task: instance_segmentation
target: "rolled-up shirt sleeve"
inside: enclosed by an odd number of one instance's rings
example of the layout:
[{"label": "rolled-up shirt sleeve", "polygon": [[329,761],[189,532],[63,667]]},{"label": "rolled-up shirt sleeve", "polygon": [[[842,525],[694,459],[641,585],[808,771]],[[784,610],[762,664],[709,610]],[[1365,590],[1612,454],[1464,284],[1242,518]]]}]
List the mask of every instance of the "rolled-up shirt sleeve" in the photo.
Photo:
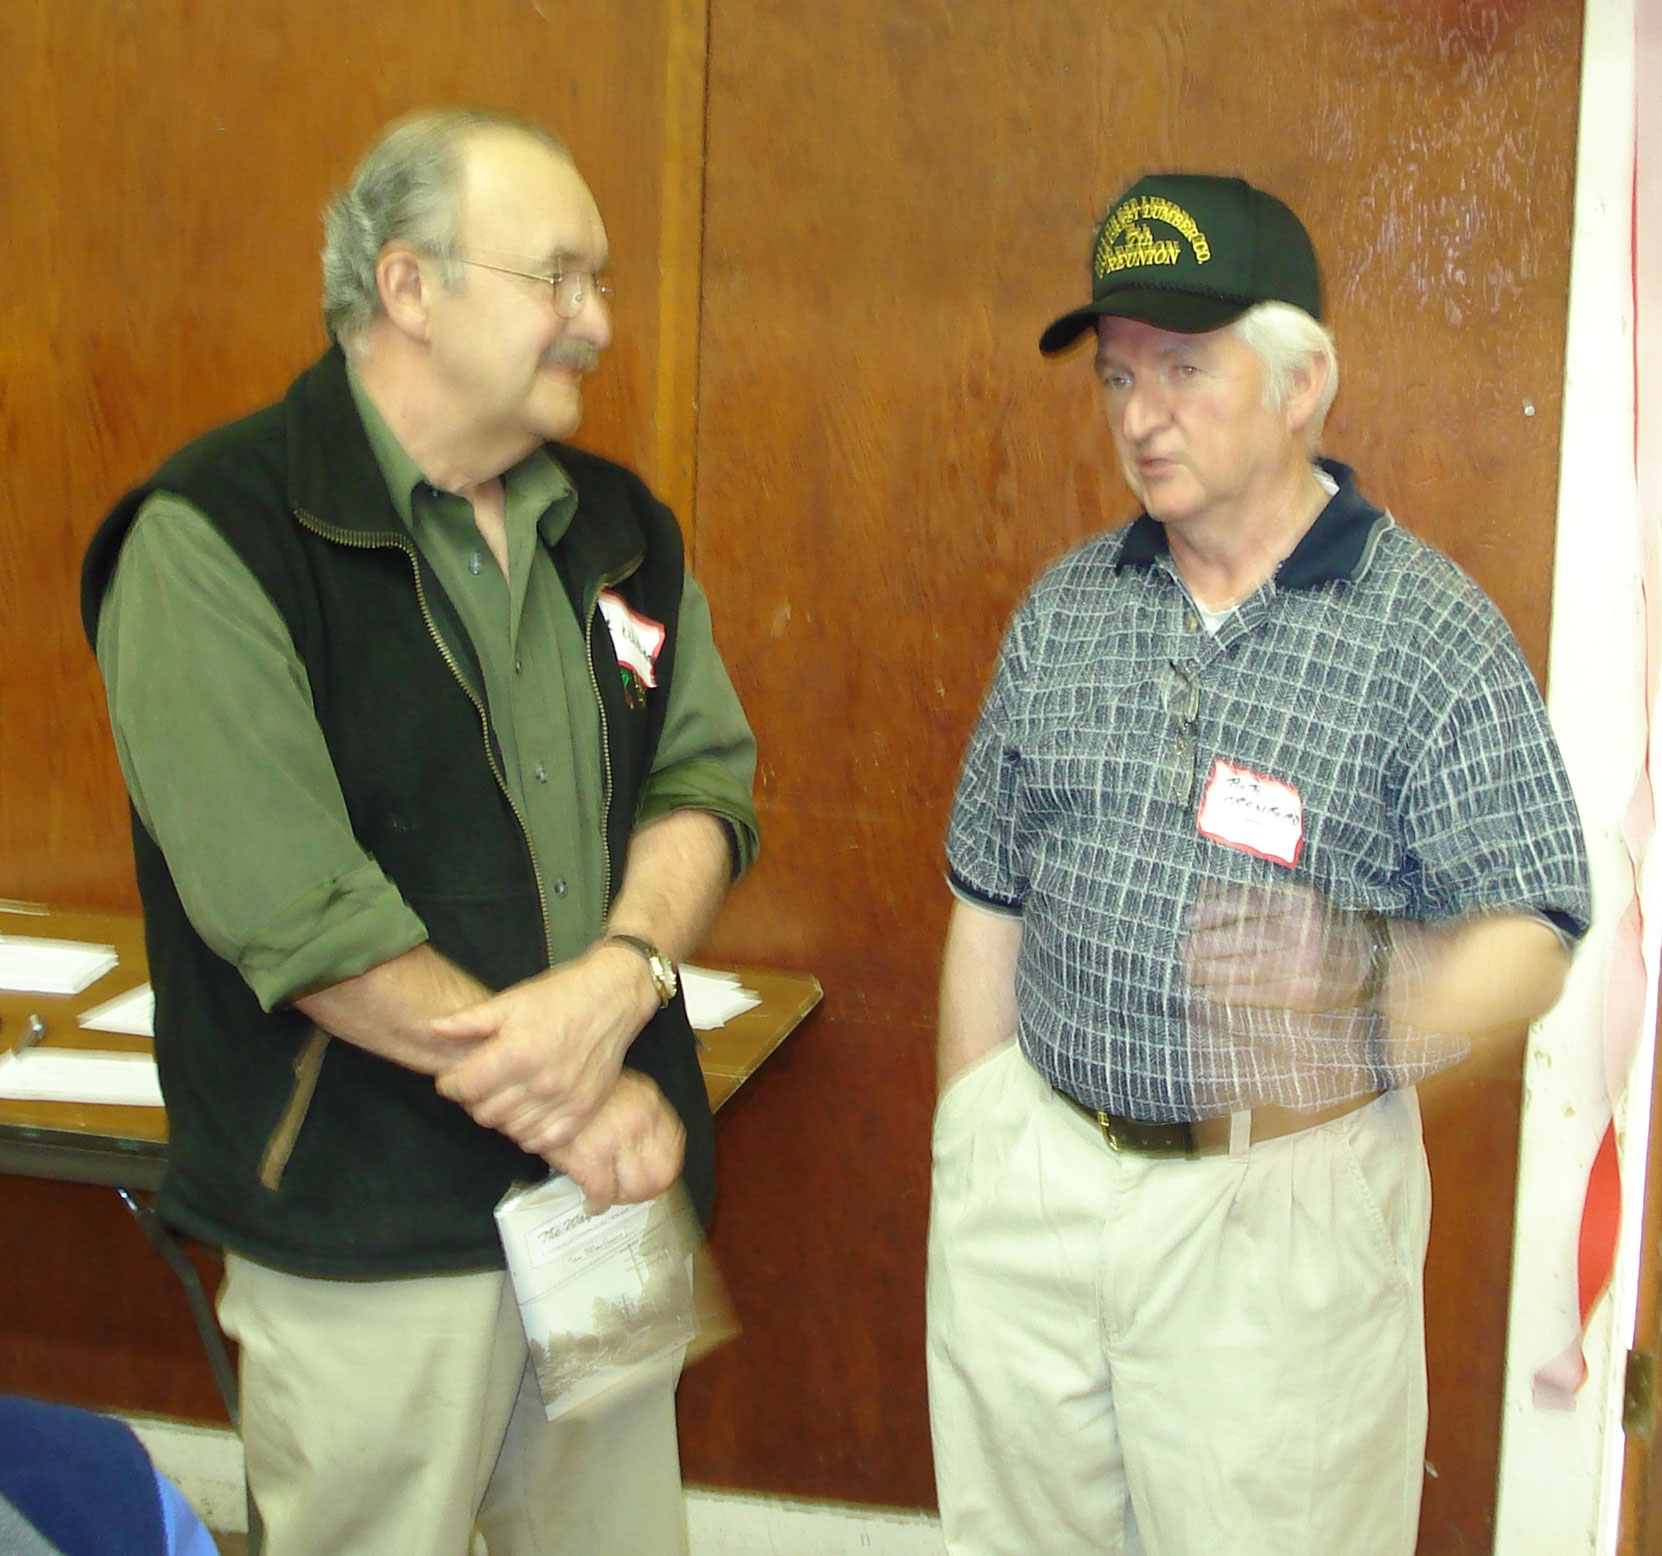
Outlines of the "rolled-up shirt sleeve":
[{"label": "rolled-up shirt sleeve", "polygon": [[756,742],[714,643],[708,602],[689,572],[683,590],[668,707],[652,770],[643,786],[637,812],[637,825],[682,809],[703,809],[727,823],[733,841],[735,877],[747,869],[759,850],[759,826],[752,798],[756,756]]},{"label": "rolled-up shirt sleeve", "polygon": [[97,642],[117,754],[138,817],[166,858],[185,910],[206,944],[236,967],[268,1010],[302,993],[369,970],[427,940],[426,927],[354,837],[305,674],[276,606],[207,517],[181,498],[158,493],[143,506],[124,546],[101,617]]}]

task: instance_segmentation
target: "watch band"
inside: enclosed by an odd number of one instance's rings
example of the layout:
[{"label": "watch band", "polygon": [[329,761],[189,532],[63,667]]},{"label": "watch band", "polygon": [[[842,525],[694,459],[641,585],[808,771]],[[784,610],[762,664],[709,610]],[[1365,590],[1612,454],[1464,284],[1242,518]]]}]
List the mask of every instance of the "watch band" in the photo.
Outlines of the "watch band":
[{"label": "watch band", "polygon": [[646,961],[650,976],[661,1007],[667,1007],[678,992],[678,979],[675,964],[653,944],[642,937],[620,932],[610,932],[603,937],[602,944],[614,943],[623,945],[636,952]]},{"label": "watch band", "polygon": [[1358,914],[1369,935],[1368,961],[1365,976],[1357,992],[1356,1004],[1359,1009],[1375,1007],[1389,975],[1393,946],[1388,917],[1370,910],[1363,910]]}]

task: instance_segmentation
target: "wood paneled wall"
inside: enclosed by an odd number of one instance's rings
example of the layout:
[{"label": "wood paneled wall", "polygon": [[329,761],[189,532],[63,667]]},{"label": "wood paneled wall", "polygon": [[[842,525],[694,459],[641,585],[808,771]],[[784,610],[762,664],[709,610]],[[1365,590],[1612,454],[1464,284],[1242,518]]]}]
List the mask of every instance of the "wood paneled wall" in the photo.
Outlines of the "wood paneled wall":
[{"label": "wood paneled wall", "polygon": [[[1084,294],[1086,244],[1105,201],[1141,170],[1177,166],[1240,172],[1281,192],[1310,222],[1325,269],[1345,373],[1328,446],[1361,467],[1367,489],[1481,578],[1545,673],[1580,17],[1577,0],[1052,0],[1030,7],[991,1],[473,0],[453,8],[258,0],[237,7],[15,0],[0,13],[11,84],[0,108],[0,895],[110,907],[133,902],[120,788],[73,602],[77,552],[109,501],[188,434],[270,398],[317,347],[316,212],[384,120],[419,104],[467,100],[536,117],[570,141],[606,215],[620,284],[616,343],[592,388],[584,441],[638,466],[684,513],[730,666],[761,738],[765,856],[717,926],[715,955],[815,971],[826,1006],[724,1115],[717,1243],[746,1333],[687,1376],[681,1414],[691,1480],[903,1506],[933,1501],[921,1359],[933,982],[946,909],[939,846],[959,760],[1007,615],[1044,561],[1127,512],[1082,356],[1042,361],[1037,331]],[[1431,1272],[1433,1416],[1424,1552],[1486,1550],[1492,1509],[1517,1104],[1516,1065],[1460,1071],[1427,1099],[1438,1199]],[[0,1384],[156,1409],[215,1411],[207,1369],[157,1385],[152,1315],[116,1323],[87,1346],[75,1312],[52,1307],[81,1251],[83,1189],[51,1195],[14,1182],[0,1196],[0,1237],[23,1255],[0,1313]]]}]

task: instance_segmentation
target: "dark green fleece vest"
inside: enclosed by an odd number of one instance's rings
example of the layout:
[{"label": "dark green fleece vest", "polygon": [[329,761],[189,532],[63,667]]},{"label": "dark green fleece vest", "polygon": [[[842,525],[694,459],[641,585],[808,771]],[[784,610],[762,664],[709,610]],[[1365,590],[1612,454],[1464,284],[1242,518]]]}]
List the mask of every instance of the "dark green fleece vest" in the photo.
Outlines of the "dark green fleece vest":
[{"label": "dark green fleece vest", "polygon": [[[284,401],[193,442],[117,505],[92,540],[83,575],[83,616],[91,639],[123,540],[143,500],[157,490],[181,495],[208,516],[266,590],[289,627],[358,839],[425,922],[434,948],[495,989],[549,966],[541,882],[529,840],[505,789],[477,658],[456,612],[400,522],[356,412],[340,352],[332,351],[293,383]],[[205,946],[188,921],[164,857],[135,816],[133,834],[156,1008],[156,1046],[170,1123],[169,1167],[159,1207],[187,1232],[296,1274],[384,1277],[501,1265],[491,1210],[510,1183],[542,1177],[545,1166],[437,1095],[431,1080],[319,1033],[298,1010],[263,1012],[236,969]],[[607,840],[611,887],[617,888],[642,783],[652,764],[673,674],[684,557],[675,520],[628,470],[563,445],[555,451],[578,491],[577,513],[552,555],[573,609],[586,626],[609,777]],[[624,1061],[655,1079],[687,1125],[687,1187],[702,1215],[713,1190],[713,1132],[691,1031],[679,999],[646,1026]],[[605,587],[668,629],[653,690],[627,689],[594,597]]]}]

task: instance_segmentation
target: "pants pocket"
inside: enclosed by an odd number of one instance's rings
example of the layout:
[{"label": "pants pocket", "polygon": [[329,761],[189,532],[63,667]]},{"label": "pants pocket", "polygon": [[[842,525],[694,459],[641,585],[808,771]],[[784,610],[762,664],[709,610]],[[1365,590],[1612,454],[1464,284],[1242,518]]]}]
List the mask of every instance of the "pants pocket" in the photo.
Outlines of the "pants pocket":
[{"label": "pants pocket", "polygon": [[973,1130],[978,1113],[994,1102],[1002,1089],[1000,1077],[1013,1058],[1019,1059],[1019,1044],[1013,1039],[979,1056],[954,1075],[936,1102],[932,1134],[937,1152],[968,1129]]},{"label": "pants pocket", "polygon": [[1342,1121],[1342,1155],[1354,1189],[1366,1211],[1383,1251],[1404,1276],[1417,1280],[1423,1268],[1429,1233],[1430,1205],[1429,1173],[1420,1137],[1417,1102],[1412,1092],[1392,1091]]}]

